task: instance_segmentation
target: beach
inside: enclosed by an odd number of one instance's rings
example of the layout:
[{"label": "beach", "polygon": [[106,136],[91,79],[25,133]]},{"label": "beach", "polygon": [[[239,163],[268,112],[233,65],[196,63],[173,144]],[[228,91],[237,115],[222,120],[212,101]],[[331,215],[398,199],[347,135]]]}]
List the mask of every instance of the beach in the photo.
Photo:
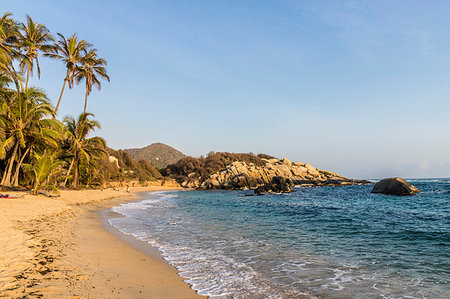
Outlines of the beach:
[{"label": "beach", "polygon": [[109,189],[105,190],[61,191],[61,197],[34,196],[18,192],[10,192],[9,195],[21,195],[21,197],[0,200],[0,281],[0,297],[5,298],[25,297],[30,298],[136,298],[193,298],[200,297],[183,281],[174,268],[164,261],[157,250],[123,236],[112,228],[104,229],[109,226],[98,212],[138,198],[135,192],[144,191],[173,190],[171,187],[155,186],[142,188],[133,186],[130,191]]}]

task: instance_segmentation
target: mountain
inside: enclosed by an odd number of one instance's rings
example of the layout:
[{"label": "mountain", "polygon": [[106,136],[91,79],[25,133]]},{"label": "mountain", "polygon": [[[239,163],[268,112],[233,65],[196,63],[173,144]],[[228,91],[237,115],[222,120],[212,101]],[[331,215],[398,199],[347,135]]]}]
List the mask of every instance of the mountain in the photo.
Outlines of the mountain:
[{"label": "mountain", "polygon": [[186,156],[181,152],[172,147],[162,143],[155,143],[146,147],[129,149],[124,149],[125,152],[129,153],[131,157],[137,161],[142,160],[146,161],[150,163],[154,166],[158,168],[165,168],[167,165],[175,163]]}]

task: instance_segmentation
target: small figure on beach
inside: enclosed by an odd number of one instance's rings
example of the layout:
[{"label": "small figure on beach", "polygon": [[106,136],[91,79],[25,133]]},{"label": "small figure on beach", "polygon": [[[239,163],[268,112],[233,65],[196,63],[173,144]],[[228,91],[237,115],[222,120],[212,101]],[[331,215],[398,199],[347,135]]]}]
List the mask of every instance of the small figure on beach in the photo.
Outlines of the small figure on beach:
[{"label": "small figure on beach", "polygon": [[0,198],[19,198],[19,196],[6,194],[0,194]]}]

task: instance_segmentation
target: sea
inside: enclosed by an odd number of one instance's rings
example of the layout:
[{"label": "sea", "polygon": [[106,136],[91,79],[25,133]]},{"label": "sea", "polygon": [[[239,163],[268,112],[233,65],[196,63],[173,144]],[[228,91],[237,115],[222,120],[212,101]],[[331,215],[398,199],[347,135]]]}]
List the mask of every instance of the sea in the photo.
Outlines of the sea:
[{"label": "sea", "polygon": [[111,209],[124,217],[109,219],[109,223],[124,233],[146,242],[160,251],[165,260],[176,268],[183,279],[199,294],[217,298],[450,298],[450,179],[409,179],[422,192],[413,196],[393,196],[370,193],[372,185],[361,185],[338,187],[294,188],[294,193],[251,196],[253,190],[227,191],[184,191],[143,193],[141,200],[127,203]]}]

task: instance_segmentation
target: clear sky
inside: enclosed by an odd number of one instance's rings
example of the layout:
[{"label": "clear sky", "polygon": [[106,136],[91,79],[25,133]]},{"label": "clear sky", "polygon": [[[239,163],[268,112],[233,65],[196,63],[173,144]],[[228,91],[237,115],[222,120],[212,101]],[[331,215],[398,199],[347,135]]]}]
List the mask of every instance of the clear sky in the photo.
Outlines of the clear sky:
[{"label": "clear sky", "polygon": [[[107,61],[111,83],[104,82],[102,92],[93,91],[89,99],[88,110],[93,112],[104,128],[98,134],[106,138],[112,149],[142,147],[155,142],[161,142],[171,145],[189,155],[198,156],[212,151],[261,152],[304,162],[354,178],[378,178],[392,176],[415,177],[450,177],[450,1],[383,0],[371,1],[244,0],[128,1],[63,0],[45,1],[0,0],[2,12],[11,11],[18,20],[24,21],[26,13],[46,25],[53,33],[60,32],[67,36],[77,32],[79,37],[92,43]],[[53,102],[57,101],[65,72],[63,63],[42,58],[41,63],[41,81],[35,83],[45,89]],[[84,86],[80,85],[65,93],[62,100],[60,118],[67,114],[78,115],[83,109]]]}]

